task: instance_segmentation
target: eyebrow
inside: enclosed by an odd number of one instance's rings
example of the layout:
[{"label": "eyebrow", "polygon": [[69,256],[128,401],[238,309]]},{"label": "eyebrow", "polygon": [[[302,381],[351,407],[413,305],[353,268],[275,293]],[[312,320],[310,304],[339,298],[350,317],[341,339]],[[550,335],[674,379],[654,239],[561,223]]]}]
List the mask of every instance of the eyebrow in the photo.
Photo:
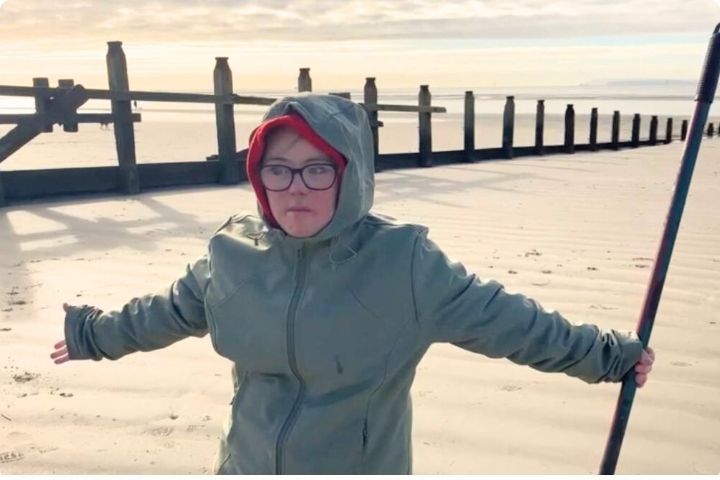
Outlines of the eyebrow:
[{"label": "eyebrow", "polygon": [[[299,165],[305,165],[307,164],[320,162],[321,163],[326,163],[333,164],[332,159],[328,156],[317,156],[304,159]],[[272,162],[277,162],[286,163],[290,164],[294,162],[285,157],[279,156],[274,156],[263,159],[263,163]]]}]

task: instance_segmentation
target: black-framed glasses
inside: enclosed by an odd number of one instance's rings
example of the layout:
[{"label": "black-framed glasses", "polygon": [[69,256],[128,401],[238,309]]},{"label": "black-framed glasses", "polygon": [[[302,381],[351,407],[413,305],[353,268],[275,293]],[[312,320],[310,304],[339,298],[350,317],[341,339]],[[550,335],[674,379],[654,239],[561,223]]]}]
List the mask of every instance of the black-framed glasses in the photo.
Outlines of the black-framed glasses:
[{"label": "black-framed glasses", "polygon": [[328,163],[317,163],[306,165],[300,168],[294,168],[284,165],[266,165],[261,167],[260,172],[260,178],[263,185],[267,190],[274,191],[282,191],[286,190],[291,186],[296,174],[299,174],[304,184],[308,189],[320,191],[330,189],[335,182],[337,174],[337,165]]}]

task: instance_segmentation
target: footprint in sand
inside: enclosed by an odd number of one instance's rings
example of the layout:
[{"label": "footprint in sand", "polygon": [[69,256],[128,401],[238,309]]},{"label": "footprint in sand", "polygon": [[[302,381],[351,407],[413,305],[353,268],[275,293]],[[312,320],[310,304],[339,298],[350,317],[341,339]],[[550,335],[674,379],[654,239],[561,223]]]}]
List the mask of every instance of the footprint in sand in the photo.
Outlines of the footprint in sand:
[{"label": "footprint in sand", "polygon": [[13,451],[7,451],[5,452],[0,452],[0,464],[8,463],[21,460],[25,457],[21,452]]},{"label": "footprint in sand", "polygon": [[501,390],[509,392],[517,391],[522,389],[522,387],[514,385],[506,385],[501,387]]},{"label": "footprint in sand", "polygon": [[508,274],[516,274],[519,272],[512,270],[508,270]]},{"label": "footprint in sand", "polygon": [[552,270],[546,269],[548,270],[541,270],[541,273],[546,274],[551,274],[553,273]]},{"label": "footprint in sand", "polygon": [[693,364],[682,361],[673,361],[675,362],[671,362],[671,365],[679,367],[691,367],[692,365]]},{"label": "footprint in sand", "polygon": [[36,373],[26,372],[22,373],[24,374],[13,375],[13,380],[18,383],[26,383],[31,381],[39,377],[40,375]]},{"label": "footprint in sand", "polygon": [[186,431],[188,432],[192,432],[205,428],[205,425],[197,424],[191,424],[186,427]]},{"label": "footprint in sand", "polygon": [[147,430],[144,432],[152,436],[159,437],[164,436],[168,436],[172,434],[174,430],[174,427],[170,427],[165,426],[161,427],[158,427]]}]

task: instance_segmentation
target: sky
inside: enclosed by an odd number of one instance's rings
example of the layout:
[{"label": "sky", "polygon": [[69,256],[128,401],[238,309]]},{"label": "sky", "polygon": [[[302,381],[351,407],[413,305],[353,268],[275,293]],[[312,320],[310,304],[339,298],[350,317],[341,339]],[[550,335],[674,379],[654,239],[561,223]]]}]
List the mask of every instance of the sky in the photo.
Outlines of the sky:
[{"label": "sky", "polygon": [[414,88],[422,83],[438,88],[522,87],[580,85],[631,80],[696,84],[711,32],[720,18],[720,0],[513,0],[292,0],[65,0],[0,0],[0,85],[30,85],[32,77],[49,77],[52,85],[60,78],[72,78],[90,88],[107,87],[105,60],[107,41],[122,40],[128,64],[131,88],[179,91],[211,91],[215,56],[228,56],[236,90],[291,90],[296,84],[299,67],[310,67],[314,90],[361,90],[365,77],[376,76],[378,88]]}]

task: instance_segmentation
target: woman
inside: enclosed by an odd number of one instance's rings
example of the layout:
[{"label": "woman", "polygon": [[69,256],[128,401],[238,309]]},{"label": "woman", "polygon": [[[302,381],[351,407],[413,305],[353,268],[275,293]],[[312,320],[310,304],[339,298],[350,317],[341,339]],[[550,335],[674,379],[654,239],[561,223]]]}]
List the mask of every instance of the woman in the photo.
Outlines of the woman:
[{"label": "woman", "polygon": [[186,269],[186,273],[165,291],[131,300],[119,311],[105,313],[90,306],[66,307],[65,340],[58,343],[52,356],[59,364],[71,359],[117,359],[129,353],[161,348],[188,336],[210,334],[215,351],[232,361],[235,385],[230,426],[221,442],[216,472],[256,474],[283,473],[409,473],[411,469],[411,387],[416,367],[432,342],[446,342],[492,357],[504,357],[546,372],[562,372],[589,382],[618,381],[634,367],[637,384],[643,384],[654,360],[636,338],[590,325],[573,326],[557,313],[549,313],[525,296],[507,294],[497,282],[482,283],[457,263],[451,263],[420,226],[394,223],[369,213],[373,200],[373,142],[366,114],[357,104],[335,96],[300,95],[275,102],[251,137],[246,170],[258,200],[259,218],[248,215],[232,216],[210,240],[208,253]]}]

